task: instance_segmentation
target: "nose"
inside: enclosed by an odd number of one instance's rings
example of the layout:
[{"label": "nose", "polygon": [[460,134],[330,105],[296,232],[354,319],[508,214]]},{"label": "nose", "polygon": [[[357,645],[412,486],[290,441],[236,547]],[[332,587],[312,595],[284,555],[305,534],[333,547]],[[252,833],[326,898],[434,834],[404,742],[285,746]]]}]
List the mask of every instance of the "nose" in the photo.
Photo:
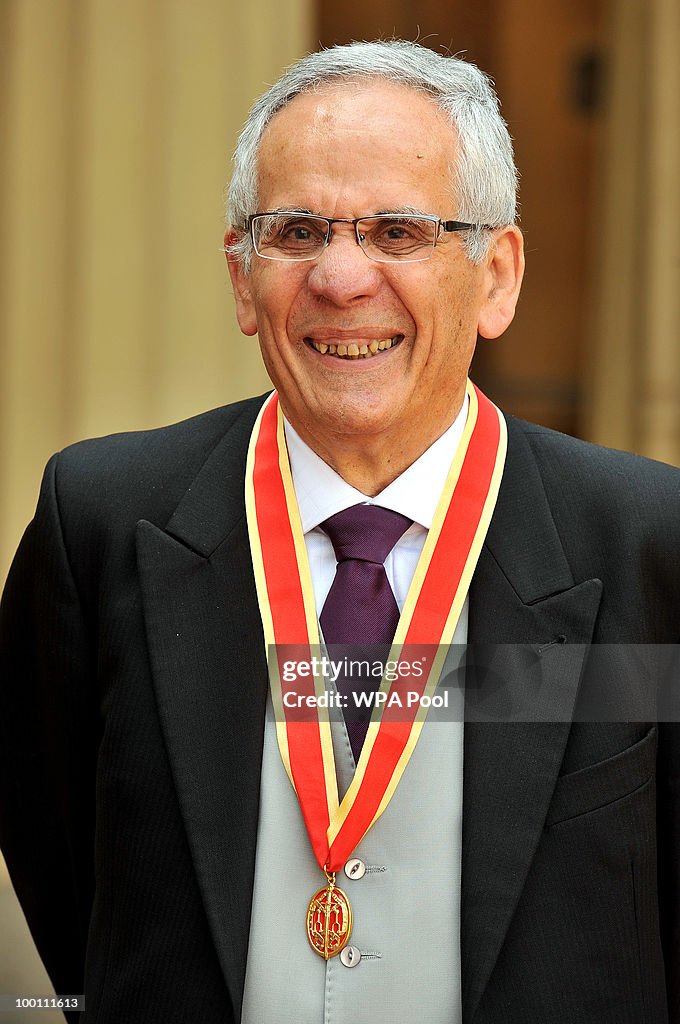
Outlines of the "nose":
[{"label": "nose", "polygon": [[312,265],[307,279],[310,292],[317,297],[326,299],[338,306],[347,305],[375,295],[380,288],[382,277],[379,264],[369,259],[359,247],[351,227],[343,225],[341,231],[334,227],[331,241]]}]

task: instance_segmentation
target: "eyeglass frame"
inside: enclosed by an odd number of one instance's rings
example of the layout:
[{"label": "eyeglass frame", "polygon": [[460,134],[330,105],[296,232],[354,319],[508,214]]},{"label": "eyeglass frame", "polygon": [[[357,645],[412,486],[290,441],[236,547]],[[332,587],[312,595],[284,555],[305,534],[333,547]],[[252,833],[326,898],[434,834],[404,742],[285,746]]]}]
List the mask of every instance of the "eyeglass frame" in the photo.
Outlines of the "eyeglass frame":
[{"label": "eyeglass frame", "polygon": [[[401,212],[366,215],[353,219],[330,218],[297,210],[280,210],[268,212],[258,212],[247,217],[245,228],[250,237],[255,253],[261,258],[279,262],[309,262],[319,258],[322,252],[328,247],[333,236],[332,224],[351,224],[354,229],[356,243],[367,258],[373,262],[397,263],[421,262],[430,258],[436,247],[437,242],[442,232],[452,233],[467,230],[492,230],[491,225],[482,225],[452,220],[444,220],[434,215],[415,213]],[[427,255],[412,259],[379,259],[368,254],[364,248],[359,235],[358,224],[366,220],[394,219],[399,217],[426,220],[436,225],[436,229],[431,248],[428,248]],[[254,223],[258,218],[284,216],[290,215],[309,218],[327,223],[327,229],[322,248],[317,255],[292,258],[265,255],[258,250],[254,230]]]}]

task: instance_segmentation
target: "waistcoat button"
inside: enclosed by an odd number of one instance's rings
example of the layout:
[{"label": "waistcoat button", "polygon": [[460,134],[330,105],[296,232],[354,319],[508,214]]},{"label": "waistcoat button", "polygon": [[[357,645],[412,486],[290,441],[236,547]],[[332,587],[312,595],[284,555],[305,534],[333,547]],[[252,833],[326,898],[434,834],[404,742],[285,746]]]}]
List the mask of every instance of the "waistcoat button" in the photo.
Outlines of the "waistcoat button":
[{"label": "waistcoat button", "polygon": [[366,867],[363,861],[358,858],[352,858],[347,861],[344,867],[344,872],[349,879],[354,880],[362,879],[366,871]]},{"label": "waistcoat button", "polygon": [[355,947],[350,945],[345,947],[340,954],[340,959],[344,966],[349,967],[354,967],[358,965],[361,959],[361,952]]}]

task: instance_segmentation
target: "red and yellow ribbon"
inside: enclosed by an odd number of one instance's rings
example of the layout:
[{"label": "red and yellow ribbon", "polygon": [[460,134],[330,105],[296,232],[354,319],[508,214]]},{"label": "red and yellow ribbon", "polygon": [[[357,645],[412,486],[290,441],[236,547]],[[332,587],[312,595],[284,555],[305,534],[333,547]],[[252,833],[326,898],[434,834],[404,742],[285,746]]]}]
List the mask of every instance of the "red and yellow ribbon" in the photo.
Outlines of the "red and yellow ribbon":
[{"label": "red and yellow ribbon", "polygon": [[[281,757],[296,792],[318,866],[333,872],[342,866],[389,803],[417,743],[427,713],[426,702],[415,701],[408,710],[405,699],[407,691],[431,696],[435,691],[448,645],[452,641],[496,502],[502,476],[507,445],[506,424],[500,411],[468,380],[469,409],[464,431],[452,464],[399,620],[389,661],[402,662],[398,651],[426,653],[426,668],[418,677],[402,672],[391,682],[384,678],[380,689],[388,696],[381,707],[376,704],[353,779],[343,799],[339,801],[328,709],[319,706],[302,720],[286,708],[284,698],[289,691],[302,698],[322,696],[326,683],[320,675],[296,676],[293,682],[285,682],[283,645],[298,645],[298,658],[309,663],[320,642],[318,621],[304,538],[288,460],[282,415],[276,392],[265,403],[253,429],[246,467],[246,510],[257,592],[266,646],[274,646],[277,655],[270,659],[270,681]],[[390,696],[398,695],[399,714],[390,714]]]}]

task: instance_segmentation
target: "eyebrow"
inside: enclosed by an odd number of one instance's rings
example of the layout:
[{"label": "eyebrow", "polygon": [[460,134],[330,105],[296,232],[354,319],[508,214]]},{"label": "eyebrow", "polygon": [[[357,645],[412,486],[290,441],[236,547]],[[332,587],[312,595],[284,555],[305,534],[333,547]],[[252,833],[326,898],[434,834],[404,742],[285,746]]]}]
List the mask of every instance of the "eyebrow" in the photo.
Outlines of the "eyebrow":
[{"label": "eyebrow", "polygon": [[[357,219],[367,218],[373,216],[391,215],[436,216],[436,215],[410,205],[403,205],[403,206],[381,209],[375,213],[363,214]],[[283,214],[288,213],[304,215],[324,217],[326,215],[315,213],[307,208],[291,206],[287,206],[274,209],[268,212],[272,214]]]},{"label": "eyebrow", "polygon": [[437,216],[421,209],[408,205],[378,211],[378,215],[387,215],[391,214],[398,215],[427,216]]},{"label": "eyebrow", "polygon": [[282,214],[289,213],[316,216],[320,216],[313,213],[310,209],[291,206],[287,206],[276,208],[268,212],[271,214]]}]

